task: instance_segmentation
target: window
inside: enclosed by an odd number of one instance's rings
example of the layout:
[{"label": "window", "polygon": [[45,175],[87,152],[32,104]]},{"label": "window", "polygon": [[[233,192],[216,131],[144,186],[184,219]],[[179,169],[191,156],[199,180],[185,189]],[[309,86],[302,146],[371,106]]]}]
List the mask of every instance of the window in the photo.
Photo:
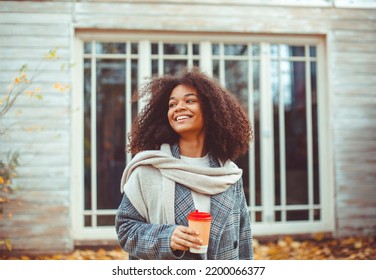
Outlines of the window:
[{"label": "window", "polygon": [[185,43],[173,43],[155,42],[151,42],[151,56],[152,74],[158,74],[169,73],[174,74],[181,68],[187,65],[192,65],[199,66],[199,44]]},{"label": "window", "polygon": [[266,41],[256,38],[240,37],[235,40],[225,37],[201,38],[195,36],[195,40],[181,36],[144,40],[133,38],[126,42],[115,40],[111,42],[89,39],[84,36],[77,40],[77,48],[82,58],[82,96],[82,116],[75,119],[83,124],[80,129],[76,149],[82,151],[77,176],[84,179],[77,181],[76,204],[74,216],[75,233],[78,239],[93,238],[114,238],[114,216],[121,199],[120,188],[120,176],[130,156],[125,154],[126,135],[136,114],[143,106],[141,101],[138,106],[130,103],[132,92],[141,86],[144,77],[154,74],[174,73],[184,65],[198,65],[220,80],[240,101],[248,111],[254,131],[254,140],[247,155],[237,160],[237,164],[243,169],[244,186],[255,235],[312,232],[332,229],[331,203],[327,198],[331,188],[325,174],[325,147],[322,143],[326,133],[325,116],[325,97],[323,88],[324,72],[323,62],[324,58],[323,42],[319,38],[305,37],[300,40],[281,41],[277,38],[270,38]]}]

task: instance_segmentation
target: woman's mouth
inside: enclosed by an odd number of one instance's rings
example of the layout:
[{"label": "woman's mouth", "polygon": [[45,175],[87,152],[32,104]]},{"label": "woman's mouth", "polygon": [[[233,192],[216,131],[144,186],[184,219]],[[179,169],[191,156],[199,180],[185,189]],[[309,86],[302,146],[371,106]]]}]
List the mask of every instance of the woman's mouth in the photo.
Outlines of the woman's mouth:
[{"label": "woman's mouth", "polygon": [[186,115],[179,115],[181,116],[177,116],[175,119],[175,121],[180,121],[185,120],[193,117]]}]

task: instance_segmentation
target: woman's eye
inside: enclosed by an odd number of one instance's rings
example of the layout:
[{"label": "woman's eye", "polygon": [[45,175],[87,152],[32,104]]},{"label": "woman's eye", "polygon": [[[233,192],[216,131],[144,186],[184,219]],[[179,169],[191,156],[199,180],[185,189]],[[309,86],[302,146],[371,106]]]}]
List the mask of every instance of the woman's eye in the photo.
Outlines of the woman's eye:
[{"label": "woman's eye", "polygon": [[174,103],[170,103],[169,106],[169,108],[171,108],[175,106],[175,104]]}]

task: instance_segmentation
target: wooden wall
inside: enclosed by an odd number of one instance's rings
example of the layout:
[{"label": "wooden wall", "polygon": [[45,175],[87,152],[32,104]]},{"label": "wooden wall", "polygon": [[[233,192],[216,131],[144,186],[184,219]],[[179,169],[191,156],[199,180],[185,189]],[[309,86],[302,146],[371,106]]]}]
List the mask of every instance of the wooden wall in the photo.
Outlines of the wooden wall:
[{"label": "wooden wall", "polygon": [[[0,1],[0,84],[3,89],[16,74],[20,66],[26,62],[34,68],[42,55],[52,47],[58,46],[62,62],[69,63],[73,52],[71,47],[74,29],[92,29],[206,32],[293,35],[311,34],[325,36],[327,48],[327,79],[326,83],[330,129],[328,146],[333,160],[334,201],[336,217],[336,236],[376,234],[376,28],[376,9],[358,8],[338,8],[333,5],[334,1],[318,1],[318,6],[309,5],[262,6],[259,1],[204,1],[117,1],[34,1],[30,2]],[[2,149],[16,148],[23,152],[24,165],[20,168],[17,183],[26,188],[21,205],[11,205],[3,216],[12,213],[14,217],[0,221],[1,236],[11,235],[16,249],[23,250],[70,251],[74,243],[70,235],[70,189],[75,186],[70,186],[70,142],[72,138],[70,130],[70,120],[71,93],[54,92],[51,88],[55,82],[71,82],[69,71],[61,71],[57,65],[49,65],[41,74],[41,87],[47,91],[44,100],[20,99],[13,111],[9,113],[6,123],[11,125],[12,132],[4,141]]]},{"label": "wooden wall", "polygon": [[21,154],[20,162],[21,166],[17,169],[19,177],[14,181],[14,185],[19,187],[14,196],[14,202],[7,204],[0,223],[0,239],[10,238],[14,251],[51,252],[67,252],[73,249],[73,241],[70,235],[70,226],[71,222],[70,211],[70,143],[71,139],[70,130],[70,93],[57,91],[53,86],[57,81],[64,84],[70,82],[70,71],[61,71],[61,64],[70,62],[72,34],[71,36],[72,3],[22,2],[6,2],[0,1],[0,75],[1,95],[5,91],[10,81],[16,77],[22,65],[27,63],[29,70],[26,74],[30,77],[40,61],[49,50],[58,46],[59,60],[42,66],[40,75],[35,79],[35,85],[40,87],[40,93],[44,95],[43,100],[22,96],[17,102],[13,109],[6,115],[6,119],[1,120],[1,125],[6,125],[11,131],[1,138],[1,156],[9,150],[18,150]]}]

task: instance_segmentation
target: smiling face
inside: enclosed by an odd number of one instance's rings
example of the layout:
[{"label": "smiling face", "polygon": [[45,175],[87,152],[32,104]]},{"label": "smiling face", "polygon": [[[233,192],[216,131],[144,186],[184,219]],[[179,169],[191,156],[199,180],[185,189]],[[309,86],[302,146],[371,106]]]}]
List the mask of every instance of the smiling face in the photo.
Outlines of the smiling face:
[{"label": "smiling face", "polygon": [[172,91],[170,95],[169,102],[168,119],[170,124],[172,128],[179,136],[184,137],[204,137],[204,118],[201,106],[201,102],[197,93],[195,89],[185,85],[177,85]]}]

